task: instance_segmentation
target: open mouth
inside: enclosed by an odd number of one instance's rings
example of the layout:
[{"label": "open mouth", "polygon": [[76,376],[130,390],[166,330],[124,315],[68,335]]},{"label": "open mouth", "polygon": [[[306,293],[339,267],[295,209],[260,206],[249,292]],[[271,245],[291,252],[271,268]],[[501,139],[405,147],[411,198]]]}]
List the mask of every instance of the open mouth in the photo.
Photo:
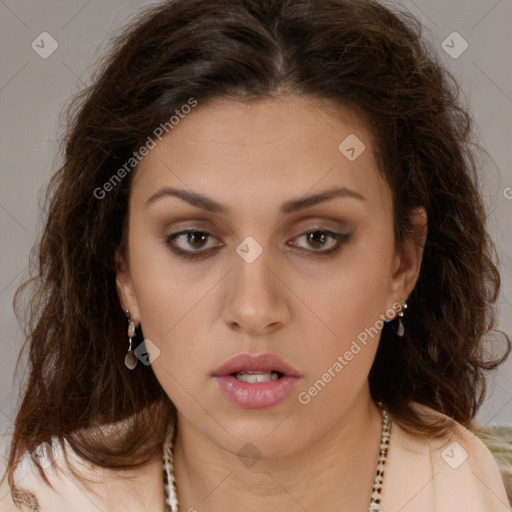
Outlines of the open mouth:
[{"label": "open mouth", "polygon": [[269,353],[255,354],[241,353],[228,360],[212,374],[221,392],[227,401],[239,408],[258,410],[274,407],[290,397],[302,377],[300,372],[275,355]]},{"label": "open mouth", "polygon": [[283,373],[276,371],[258,371],[242,370],[242,371],[233,373],[231,374],[236,380],[250,384],[272,382],[270,381],[275,381],[283,377],[284,375]]}]

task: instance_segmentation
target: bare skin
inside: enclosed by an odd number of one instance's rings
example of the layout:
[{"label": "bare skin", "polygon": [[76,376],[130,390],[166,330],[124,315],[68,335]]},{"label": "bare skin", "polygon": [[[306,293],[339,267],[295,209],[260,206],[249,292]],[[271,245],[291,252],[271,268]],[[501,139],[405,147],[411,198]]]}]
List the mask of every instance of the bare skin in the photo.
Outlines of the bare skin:
[{"label": "bare skin", "polygon": [[[178,434],[175,450],[175,469],[181,511],[217,512],[274,510],[301,511],[367,511],[380,443],[381,416],[369,393],[368,376],[381,335],[370,337],[360,350],[307,404],[298,400],[349,348],[358,335],[411,294],[419,274],[427,220],[423,208],[411,213],[421,244],[407,242],[396,252],[393,241],[392,195],[375,164],[370,136],[360,120],[345,110],[339,116],[310,98],[291,96],[277,100],[268,100],[250,105],[226,99],[197,107],[143,159],[134,178],[130,200],[128,259],[118,258],[117,284],[122,305],[160,351],[151,368],[178,411]],[[225,400],[211,374],[233,354],[272,352],[303,374],[296,391],[281,403],[265,409],[242,409]],[[169,194],[148,203],[149,198],[166,186],[196,192],[225,205],[229,213],[207,212]],[[334,188],[343,186],[364,198],[338,196],[293,213],[279,212],[283,202]],[[203,253],[193,261],[173,253],[165,237],[188,228],[210,233],[209,238],[198,240],[183,235],[172,243],[183,251]],[[355,134],[367,148],[352,162],[337,147],[349,134]],[[333,237],[308,239],[306,233],[320,229],[348,235],[339,251],[325,257],[318,254],[337,245]],[[264,251],[250,264],[240,257],[235,249],[250,235]],[[260,458],[249,468],[236,453],[249,442],[257,448]]]}]

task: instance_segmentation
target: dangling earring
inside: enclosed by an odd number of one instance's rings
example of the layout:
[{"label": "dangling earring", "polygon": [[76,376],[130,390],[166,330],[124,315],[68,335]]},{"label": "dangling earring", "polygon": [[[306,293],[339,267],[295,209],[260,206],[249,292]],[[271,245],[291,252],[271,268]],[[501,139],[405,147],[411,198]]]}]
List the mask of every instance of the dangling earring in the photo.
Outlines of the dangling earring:
[{"label": "dangling earring", "polygon": [[137,363],[137,359],[133,352],[132,345],[132,341],[136,334],[135,326],[133,322],[130,317],[129,311],[126,309],[126,314],[128,318],[129,323],[128,328],[129,346],[128,351],[125,357],[125,364],[128,369],[132,370],[136,367]]},{"label": "dangling earring", "polygon": [[[394,333],[399,337],[403,337],[405,332],[404,326],[402,320],[403,315],[404,317],[404,312],[407,307],[407,301],[403,300],[402,299],[401,303],[397,319],[396,317],[397,322],[392,324],[392,328]],[[387,321],[385,323],[389,323],[393,321],[391,320]]]}]

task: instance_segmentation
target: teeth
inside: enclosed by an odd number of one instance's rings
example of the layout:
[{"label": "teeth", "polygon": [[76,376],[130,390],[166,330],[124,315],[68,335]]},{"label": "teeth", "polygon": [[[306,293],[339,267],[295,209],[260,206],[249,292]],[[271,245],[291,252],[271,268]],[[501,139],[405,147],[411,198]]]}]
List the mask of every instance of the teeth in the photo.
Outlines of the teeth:
[{"label": "teeth", "polygon": [[252,383],[262,383],[274,381],[278,379],[278,375],[277,372],[271,371],[264,372],[252,371],[242,371],[235,374],[235,378],[241,382]]}]

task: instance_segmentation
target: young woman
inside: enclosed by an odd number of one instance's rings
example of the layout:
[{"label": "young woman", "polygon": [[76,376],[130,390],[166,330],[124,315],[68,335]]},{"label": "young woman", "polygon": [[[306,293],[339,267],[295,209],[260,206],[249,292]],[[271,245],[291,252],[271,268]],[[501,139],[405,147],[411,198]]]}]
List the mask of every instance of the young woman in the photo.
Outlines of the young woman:
[{"label": "young woman", "polygon": [[48,191],[49,206],[35,277],[17,292],[18,311],[23,289],[32,291],[27,308],[30,377],[16,420],[2,510],[161,511],[217,512],[270,510],[422,512],[510,510],[498,466],[487,448],[469,430],[485,392],[484,372],[504,360],[488,361],[483,356],[484,337],[494,326],[493,309],[500,283],[481,198],[469,115],[458,103],[456,85],[420,36],[419,24],[411,16],[365,0],[174,0],[148,9],[116,39],[96,81],[81,97],[71,117],[63,165],[55,175]]}]

